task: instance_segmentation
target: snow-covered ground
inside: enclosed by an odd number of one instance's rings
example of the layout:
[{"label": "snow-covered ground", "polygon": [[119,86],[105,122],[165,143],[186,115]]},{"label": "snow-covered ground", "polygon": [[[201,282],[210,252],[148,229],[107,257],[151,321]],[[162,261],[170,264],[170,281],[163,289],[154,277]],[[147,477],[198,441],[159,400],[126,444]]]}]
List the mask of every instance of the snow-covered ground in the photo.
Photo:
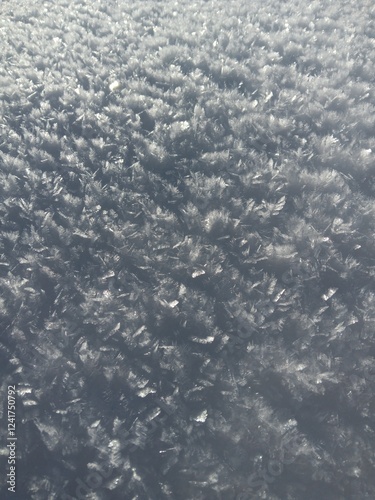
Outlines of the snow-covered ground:
[{"label": "snow-covered ground", "polygon": [[[359,500],[375,498],[374,452],[375,328],[375,9],[372,1],[206,1],[24,0],[0,4],[0,392],[1,499],[89,500]],[[8,388],[16,384],[17,493],[8,492]]]}]

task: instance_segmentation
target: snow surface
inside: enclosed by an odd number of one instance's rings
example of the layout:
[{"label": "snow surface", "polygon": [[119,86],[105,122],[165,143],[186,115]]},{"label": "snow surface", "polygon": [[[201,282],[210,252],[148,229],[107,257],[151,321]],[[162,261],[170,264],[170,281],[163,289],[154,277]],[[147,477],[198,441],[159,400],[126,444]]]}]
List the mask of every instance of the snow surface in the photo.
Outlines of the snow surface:
[{"label": "snow surface", "polygon": [[[375,387],[375,135],[375,9],[372,1],[210,1],[22,0],[0,4],[0,246],[1,498],[33,499],[152,500],[356,500],[375,499],[374,391]],[[7,386],[17,384],[17,494],[7,492]]]}]

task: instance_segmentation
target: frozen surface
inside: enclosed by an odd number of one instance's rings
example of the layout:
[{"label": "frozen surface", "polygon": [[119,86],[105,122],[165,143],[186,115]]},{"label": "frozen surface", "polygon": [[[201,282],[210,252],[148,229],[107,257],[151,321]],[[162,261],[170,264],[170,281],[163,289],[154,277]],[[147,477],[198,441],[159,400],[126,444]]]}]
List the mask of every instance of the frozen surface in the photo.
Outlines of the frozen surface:
[{"label": "frozen surface", "polygon": [[[67,500],[86,498],[94,500],[362,500],[375,498],[374,419],[375,361],[374,334],[375,318],[375,136],[375,9],[370,1],[161,1],[72,0],[49,2],[22,0],[13,6],[8,0],[0,4],[0,247],[1,498]],[[17,495],[6,496],[6,386],[17,384]]]}]

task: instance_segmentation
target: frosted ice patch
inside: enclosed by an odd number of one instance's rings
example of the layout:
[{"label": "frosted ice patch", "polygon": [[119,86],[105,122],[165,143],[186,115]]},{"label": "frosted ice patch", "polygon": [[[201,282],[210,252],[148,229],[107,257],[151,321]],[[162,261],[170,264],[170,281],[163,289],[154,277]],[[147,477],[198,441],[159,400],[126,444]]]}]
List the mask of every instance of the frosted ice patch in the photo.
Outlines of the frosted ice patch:
[{"label": "frosted ice patch", "polygon": [[195,278],[205,274],[205,271],[203,270],[197,270],[192,273],[192,278]]},{"label": "frosted ice patch", "polygon": [[338,288],[330,288],[326,293],[321,296],[322,299],[326,301],[328,300],[337,292]]},{"label": "frosted ice patch", "polygon": [[23,400],[23,406],[27,407],[36,406],[37,404],[37,402],[33,400],[29,399],[25,400]]},{"label": "frosted ice patch", "polygon": [[190,339],[194,342],[202,344],[207,344],[212,343],[215,339],[215,337],[211,336],[209,336],[205,338],[192,337],[194,338]]},{"label": "frosted ice patch", "polygon": [[161,304],[165,307],[171,308],[172,309],[176,307],[179,303],[179,301],[177,300],[175,300],[168,302],[167,301],[163,299],[159,299],[160,304]]},{"label": "frosted ice patch", "polygon": [[60,436],[56,428],[51,425],[47,425],[35,420],[35,426],[39,429],[42,439],[44,443],[48,449],[50,451],[54,450],[60,441]]},{"label": "frosted ice patch", "polygon": [[179,303],[179,301],[177,300],[176,300],[169,302],[168,305],[170,308],[175,308]]},{"label": "frosted ice patch", "polygon": [[109,84],[109,89],[111,92],[115,92],[119,90],[121,87],[120,81],[116,80]]},{"label": "frosted ice patch", "polygon": [[149,394],[156,393],[156,390],[151,388],[146,388],[138,392],[137,395],[142,398],[144,398]]},{"label": "frosted ice patch", "polygon": [[31,387],[24,387],[22,388],[18,388],[18,395],[21,396],[25,396],[27,394],[31,394],[33,390],[32,389]]},{"label": "frosted ice patch", "polygon": [[195,421],[200,422],[205,422],[207,418],[208,414],[207,410],[204,410],[204,411],[197,415],[194,419]]}]

